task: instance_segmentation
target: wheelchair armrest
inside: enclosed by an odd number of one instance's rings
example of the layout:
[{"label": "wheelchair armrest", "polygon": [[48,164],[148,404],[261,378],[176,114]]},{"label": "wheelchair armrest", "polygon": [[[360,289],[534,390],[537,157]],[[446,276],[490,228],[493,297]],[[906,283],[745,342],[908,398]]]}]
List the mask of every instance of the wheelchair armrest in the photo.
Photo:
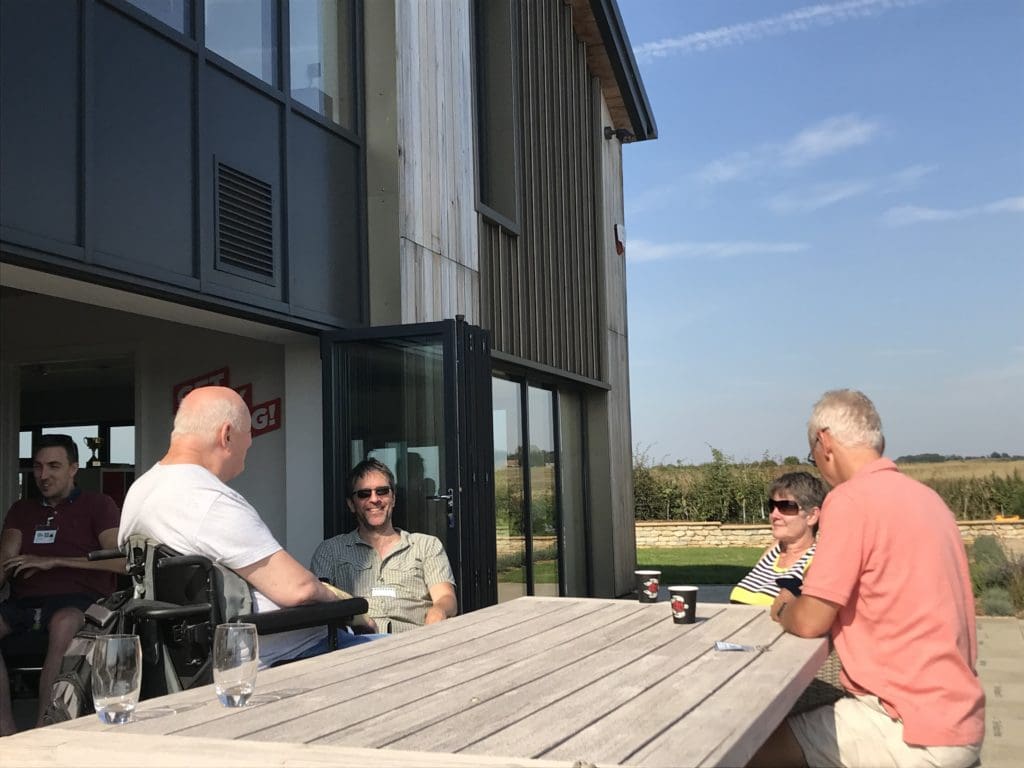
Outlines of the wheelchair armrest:
[{"label": "wheelchair armrest", "polygon": [[199,603],[185,606],[154,600],[136,600],[131,609],[132,615],[139,619],[166,619],[175,620],[185,618],[208,618],[212,608],[209,603]]},{"label": "wheelchair armrest", "polygon": [[104,549],[100,550],[95,550],[87,553],[87,561],[96,561],[123,558],[126,556],[122,550],[118,549]]},{"label": "wheelchair armrest", "polygon": [[177,555],[160,558],[156,562],[156,568],[161,569],[169,567],[185,567],[194,565],[203,567],[208,570],[213,567],[210,559],[201,555],[190,555],[188,556]]},{"label": "wheelchair armrest", "polygon": [[337,624],[347,624],[356,616],[367,612],[369,603],[363,598],[351,598],[345,600],[315,603],[279,609],[274,611],[241,615],[230,619],[232,621],[252,623],[256,625],[258,634],[267,635],[297,629],[323,626],[330,623]]}]

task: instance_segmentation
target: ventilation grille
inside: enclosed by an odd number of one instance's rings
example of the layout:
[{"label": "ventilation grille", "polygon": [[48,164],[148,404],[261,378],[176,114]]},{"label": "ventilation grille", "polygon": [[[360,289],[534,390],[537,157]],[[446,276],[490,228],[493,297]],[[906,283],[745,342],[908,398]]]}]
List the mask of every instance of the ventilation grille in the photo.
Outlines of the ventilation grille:
[{"label": "ventilation grille", "polygon": [[275,276],[273,240],[273,190],[272,185],[217,161],[217,268],[273,284]]}]

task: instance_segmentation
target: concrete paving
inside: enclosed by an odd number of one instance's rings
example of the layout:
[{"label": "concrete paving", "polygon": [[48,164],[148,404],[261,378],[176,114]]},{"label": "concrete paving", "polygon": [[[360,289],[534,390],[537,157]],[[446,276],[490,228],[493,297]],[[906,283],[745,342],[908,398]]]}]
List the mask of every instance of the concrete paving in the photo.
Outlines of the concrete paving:
[{"label": "concrete paving", "polygon": [[980,762],[987,768],[1016,768],[1024,763],[1024,621],[1015,618],[979,617],[977,621],[979,650],[978,672],[986,694],[986,734]]}]

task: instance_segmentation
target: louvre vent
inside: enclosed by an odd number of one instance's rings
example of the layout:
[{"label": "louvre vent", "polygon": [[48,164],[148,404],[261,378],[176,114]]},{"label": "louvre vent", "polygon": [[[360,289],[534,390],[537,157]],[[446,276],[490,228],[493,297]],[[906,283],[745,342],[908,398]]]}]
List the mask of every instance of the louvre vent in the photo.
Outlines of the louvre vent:
[{"label": "louvre vent", "polygon": [[275,273],[273,241],[273,194],[272,185],[217,161],[217,203],[216,268],[269,283],[274,283]]}]

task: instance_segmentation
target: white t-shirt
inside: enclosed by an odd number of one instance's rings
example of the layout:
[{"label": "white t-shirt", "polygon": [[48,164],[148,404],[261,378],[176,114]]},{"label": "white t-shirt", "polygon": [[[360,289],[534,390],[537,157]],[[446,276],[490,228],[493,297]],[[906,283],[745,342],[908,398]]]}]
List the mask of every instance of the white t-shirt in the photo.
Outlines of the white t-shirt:
[{"label": "white t-shirt", "polygon": [[[251,565],[283,549],[254,509],[244,498],[203,467],[192,464],[158,464],[134,481],[128,492],[121,513],[118,544],[123,545],[131,534],[142,534],[162,543],[183,555],[203,555],[234,571]],[[265,667],[283,659],[292,658],[326,637],[324,628],[310,628],[260,637],[260,665]],[[263,612],[280,607],[254,588],[253,592],[255,612]]]}]

